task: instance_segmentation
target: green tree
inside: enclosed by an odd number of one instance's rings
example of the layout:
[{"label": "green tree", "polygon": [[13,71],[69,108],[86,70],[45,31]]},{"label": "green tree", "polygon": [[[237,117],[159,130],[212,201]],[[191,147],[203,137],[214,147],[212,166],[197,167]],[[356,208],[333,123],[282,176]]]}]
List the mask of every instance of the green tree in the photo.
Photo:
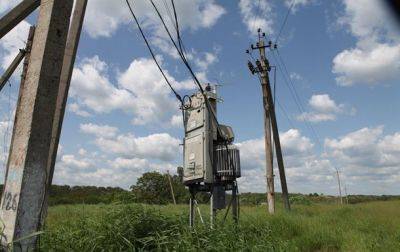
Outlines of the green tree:
[{"label": "green tree", "polygon": [[[136,197],[137,201],[140,202],[150,204],[165,204],[172,203],[172,197],[169,183],[168,178],[169,174],[161,174],[157,172],[147,172],[142,175],[137,181],[136,185],[131,186],[131,188]],[[172,176],[171,180],[174,191],[174,193],[177,203],[184,203],[188,202],[188,192],[184,185],[179,181],[179,176]]]}]

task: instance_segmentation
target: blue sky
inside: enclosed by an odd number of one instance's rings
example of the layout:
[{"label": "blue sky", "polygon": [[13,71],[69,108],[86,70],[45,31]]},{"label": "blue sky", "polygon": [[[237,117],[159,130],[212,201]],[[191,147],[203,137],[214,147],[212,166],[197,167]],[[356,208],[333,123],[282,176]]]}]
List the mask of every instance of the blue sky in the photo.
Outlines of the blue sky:
[{"label": "blue sky", "polygon": [[[320,192],[336,195],[337,189],[334,173],[336,166],[340,171],[348,193],[379,194],[398,194],[400,178],[400,122],[396,113],[400,105],[399,75],[400,65],[400,30],[378,0],[341,0],[333,1],[311,0],[295,0],[286,24],[279,39],[279,52],[288,70],[287,76],[281,62],[274,61],[278,56],[276,52],[267,52],[272,65],[277,65],[276,98],[286,112],[277,106],[277,116],[285,160],[289,192]],[[174,172],[182,160],[180,143],[183,135],[178,105],[150,57],[149,53],[132,20],[124,1],[89,0],[86,18],[74,70],[54,179],[55,184],[113,186],[130,187],[142,173],[147,171]],[[249,56],[244,52],[257,39],[256,30],[259,26],[267,33],[267,39],[275,40],[292,1],[248,0],[233,1],[223,0],[197,0],[191,1],[175,0],[183,39],[188,52],[188,58],[201,81],[221,84],[217,92],[224,101],[218,105],[218,116],[220,121],[233,127],[241,154],[243,177],[239,181],[241,191],[265,191],[265,170],[263,142],[263,113],[261,103],[261,88],[257,78],[249,73],[247,66]],[[180,94],[192,94],[195,87],[168,40],[154,11],[146,0],[131,1],[162,66]],[[19,81],[20,68],[11,81],[11,87],[5,87],[0,96],[1,164],[6,162]],[[0,65],[5,69],[26,38],[29,25],[35,23],[38,13],[34,13],[0,41]],[[284,78],[293,83],[305,110],[299,110]],[[19,2],[18,1],[7,0],[0,3],[0,16]],[[163,1],[155,1],[169,25],[170,20]],[[310,130],[310,126],[317,132],[318,140]],[[277,190],[280,181],[276,175]]]}]

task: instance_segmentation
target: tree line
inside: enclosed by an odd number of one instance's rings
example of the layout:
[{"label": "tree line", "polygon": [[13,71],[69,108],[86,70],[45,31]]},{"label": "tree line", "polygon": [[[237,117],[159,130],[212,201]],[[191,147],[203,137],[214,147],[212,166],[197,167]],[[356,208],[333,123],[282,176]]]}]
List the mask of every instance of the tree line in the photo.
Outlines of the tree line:
[{"label": "tree line", "polygon": [[[52,185],[50,189],[49,198],[49,205],[74,204],[90,204],[131,203],[156,204],[160,205],[173,203],[173,200],[168,176],[170,176],[172,186],[175,198],[177,204],[187,204],[189,201],[189,191],[181,182],[180,178],[176,175],[163,174],[156,172],[147,172],[137,179],[136,184],[132,185],[129,190],[118,187],[77,186],[59,185]],[[295,193],[290,195],[290,201],[294,204],[331,203],[333,204],[338,202],[338,197],[315,193],[309,194],[303,194]],[[343,201],[351,204],[371,201],[400,199],[400,196],[392,195],[350,195]],[[239,197],[240,204],[245,205],[256,205],[265,204],[266,200],[266,193],[241,193]],[[200,204],[209,202],[210,196],[208,193],[197,193],[196,198]],[[281,202],[281,197],[280,193],[276,193],[276,200]],[[4,187],[0,185],[1,191]],[[229,200],[229,194],[226,199]]]}]

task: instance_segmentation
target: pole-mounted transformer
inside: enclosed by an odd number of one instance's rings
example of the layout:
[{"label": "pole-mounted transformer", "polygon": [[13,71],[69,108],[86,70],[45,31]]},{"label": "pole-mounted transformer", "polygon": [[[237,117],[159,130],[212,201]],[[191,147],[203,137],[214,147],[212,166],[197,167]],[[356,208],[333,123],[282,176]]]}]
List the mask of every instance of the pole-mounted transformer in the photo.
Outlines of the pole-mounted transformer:
[{"label": "pole-mounted transformer", "polygon": [[[185,96],[183,105],[184,115],[184,128],[185,132],[184,143],[184,159],[183,172],[181,168],[182,182],[189,187],[191,196],[190,203],[190,226],[194,225],[195,208],[197,204],[195,197],[198,192],[206,192],[210,193],[210,209],[211,227],[217,210],[232,207],[233,220],[237,221],[238,217],[237,185],[236,179],[240,177],[240,160],[239,149],[233,144],[234,138],[233,129],[229,126],[218,124],[216,117],[218,97],[215,90],[209,84],[205,89],[204,93],[198,92],[190,96]],[[226,202],[226,191],[232,191],[231,202]]]}]

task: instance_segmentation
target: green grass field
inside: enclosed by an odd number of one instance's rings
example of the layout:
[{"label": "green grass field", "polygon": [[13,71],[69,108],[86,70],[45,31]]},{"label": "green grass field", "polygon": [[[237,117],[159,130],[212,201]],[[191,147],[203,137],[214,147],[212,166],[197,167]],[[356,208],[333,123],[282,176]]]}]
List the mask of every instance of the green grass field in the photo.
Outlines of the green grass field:
[{"label": "green grass field", "polygon": [[[342,206],[330,204],[313,204],[308,206],[294,205],[291,213],[286,213],[280,208],[275,216],[266,215],[265,206],[241,207],[240,222],[237,227],[229,219],[226,223],[222,223],[223,212],[220,212],[215,229],[211,229],[200,223],[192,230],[187,227],[187,205],[149,206],[133,204],[125,205],[74,205],[56,206],[50,208],[44,233],[40,238],[41,251],[138,251],[147,250],[170,251],[400,251],[400,201],[386,201],[384,202],[373,202]],[[208,215],[207,206],[202,206],[202,215],[208,224]]]}]

